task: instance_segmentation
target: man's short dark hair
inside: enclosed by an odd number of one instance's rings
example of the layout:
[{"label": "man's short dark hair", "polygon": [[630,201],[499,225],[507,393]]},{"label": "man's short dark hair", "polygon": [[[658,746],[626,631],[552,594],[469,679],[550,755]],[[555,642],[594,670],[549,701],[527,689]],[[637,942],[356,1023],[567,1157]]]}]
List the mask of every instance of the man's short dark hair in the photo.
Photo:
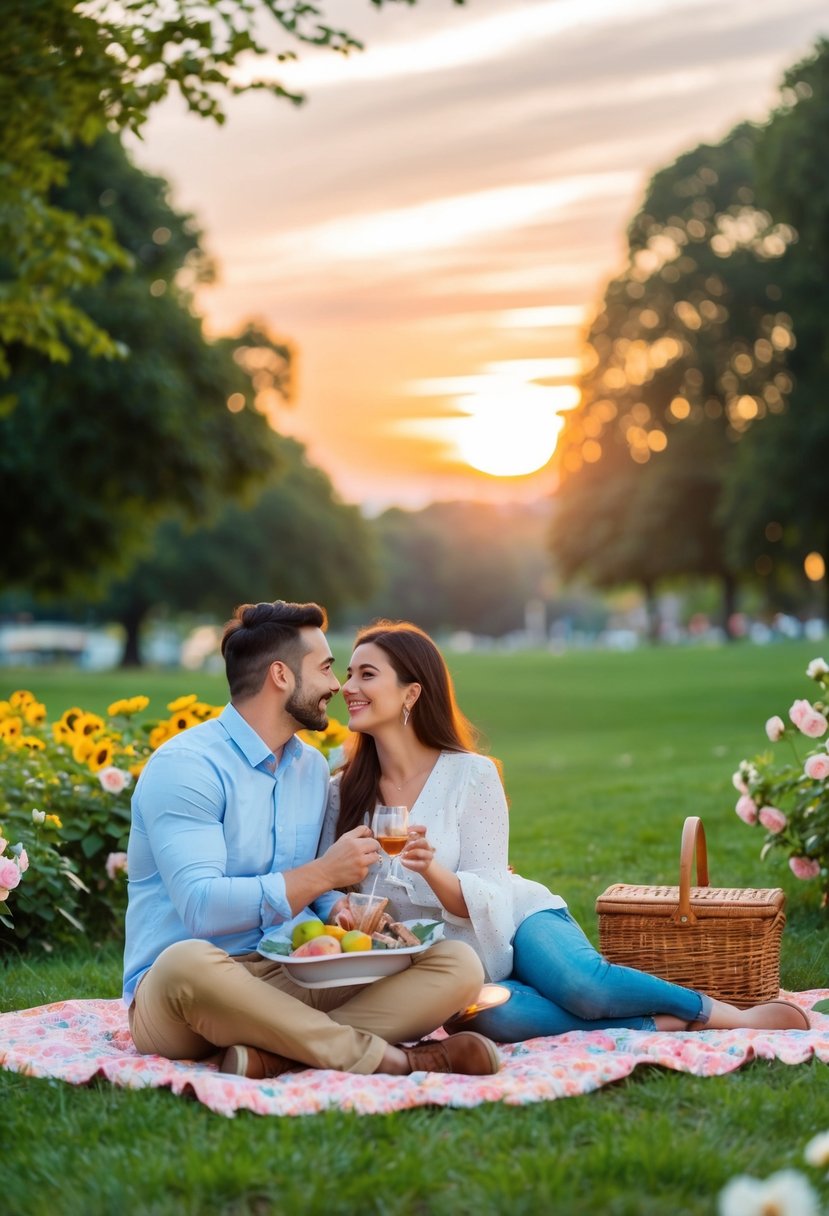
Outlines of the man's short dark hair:
[{"label": "man's short dark hair", "polygon": [[277,660],[285,662],[297,678],[305,647],[300,630],[310,627],[324,630],[328,626],[325,610],[315,603],[298,604],[279,601],[240,605],[225,626],[222,637],[221,646],[231,698],[243,700],[261,691],[270,665]]}]

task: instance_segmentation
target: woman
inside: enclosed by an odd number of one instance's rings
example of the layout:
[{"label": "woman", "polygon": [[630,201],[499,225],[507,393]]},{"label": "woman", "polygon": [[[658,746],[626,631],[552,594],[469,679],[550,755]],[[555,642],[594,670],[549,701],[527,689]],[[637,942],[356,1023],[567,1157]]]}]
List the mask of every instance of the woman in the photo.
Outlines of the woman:
[{"label": "woman", "polygon": [[[490,981],[505,981],[502,990],[484,989],[475,1013],[463,1012],[447,1028],[473,1025],[487,1036],[506,1043],[569,1031],[619,1027],[666,1030],[714,1028],[809,1029],[805,1012],[787,1002],[773,1001],[744,1010],[639,971],[611,964],[598,953],[570,915],[564,901],[539,884],[511,873],[507,864],[509,813],[496,762],[474,752],[474,731],[458,709],[446,663],[428,635],[410,623],[381,621],[359,632],[343,692],[356,742],[343,771],[333,780],[321,849],[352,827],[369,820],[376,803],[409,806],[413,822],[400,861],[408,875],[403,886],[388,877],[389,858],[384,857],[376,891],[387,897],[399,920],[443,918],[447,936],[466,941],[478,951]],[[375,880],[369,877],[362,889],[371,889]]]}]

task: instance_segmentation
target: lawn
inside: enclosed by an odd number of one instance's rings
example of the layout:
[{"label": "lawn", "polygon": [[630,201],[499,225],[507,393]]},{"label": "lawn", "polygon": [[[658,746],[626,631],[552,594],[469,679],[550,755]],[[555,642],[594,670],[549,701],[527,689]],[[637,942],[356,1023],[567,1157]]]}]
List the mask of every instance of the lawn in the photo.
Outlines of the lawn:
[{"label": "lawn", "polygon": [[[724,1182],[740,1171],[760,1176],[800,1163],[804,1142],[817,1131],[829,1129],[829,1078],[822,1064],[791,1068],[759,1061],[728,1077],[706,1080],[649,1069],[591,1096],[520,1108],[482,1107],[470,1111],[424,1110],[372,1118],[333,1114],[302,1119],[222,1118],[166,1092],[124,1093],[105,1084],[79,1089],[0,1073],[4,1211],[29,1216],[111,1213],[348,1213],[451,1214],[480,1212],[710,1216]],[[783,943],[782,982],[791,988],[829,985],[829,924],[812,885],[796,883],[783,863],[759,862],[760,836],[736,819],[731,774],[739,760],[766,747],[763,721],[812,689],[803,671],[820,646],[783,643],[769,648],[677,649],[630,654],[505,654],[451,656],[461,703],[504,763],[512,817],[512,861],[518,870],[559,890],[595,939],[594,897],[611,881],[676,881],[679,834],[686,814],[701,813],[706,824],[712,882],[722,885],[782,885],[789,894],[789,921]],[[190,690],[215,703],[224,700],[223,678],[175,672],[81,674],[63,669],[0,673],[0,698],[17,686],[30,687],[54,714],[75,703],[94,710],[121,696],[145,691],[159,715],[168,700]],[[85,949],[65,958],[5,958],[0,1009],[20,1008],[64,997],[116,996],[121,978],[118,951]]]}]

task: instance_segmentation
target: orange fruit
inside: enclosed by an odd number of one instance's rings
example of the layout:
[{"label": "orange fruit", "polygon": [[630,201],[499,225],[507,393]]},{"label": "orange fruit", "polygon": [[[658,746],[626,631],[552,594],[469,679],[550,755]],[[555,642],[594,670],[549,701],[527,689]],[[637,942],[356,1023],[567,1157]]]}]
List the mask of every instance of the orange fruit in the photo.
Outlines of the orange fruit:
[{"label": "orange fruit", "polygon": [[342,952],[370,951],[372,948],[372,940],[369,935],[359,930],[349,930],[343,937],[341,941]]},{"label": "orange fruit", "polygon": [[339,925],[327,924],[324,927],[324,933],[341,941],[348,931]]}]

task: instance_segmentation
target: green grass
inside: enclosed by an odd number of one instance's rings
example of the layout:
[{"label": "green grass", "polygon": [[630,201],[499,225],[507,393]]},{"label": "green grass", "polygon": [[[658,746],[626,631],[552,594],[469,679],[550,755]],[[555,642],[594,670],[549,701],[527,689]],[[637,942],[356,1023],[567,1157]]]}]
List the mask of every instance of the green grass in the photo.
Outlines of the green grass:
[{"label": "green grass", "polygon": [[[35,1216],[111,1213],[317,1213],[440,1214],[545,1212],[610,1216],[711,1216],[721,1187],[737,1172],[763,1177],[776,1169],[800,1165],[803,1145],[814,1132],[829,1128],[829,1077],[823,1064],[791,1068],[759,1061],[725,1078],[701,1079],[648,1068],[593,1095],[520,1108],[482,1107],[470,1111],[420,1110],[369,1119],[335,1113],[291,1120],[241,1115],[230,1122],[166,1091],[127,1093],[103,1083],[82,1089],[0,1073],[4,1211]],[[594,898],[610,881],[676,881],[679,836],[685,814],[700,813],[706,825],[712,883],[723,885],[782,885],[789,894],[789,921],[783,943],[782,983],[795,989],[829,984],[829,920],[818,910],[816,889],[791,878],[785,866],[759,862],[760,837],[735,817],[731,774],[739,760],[765,747],[764,720],[810,692],[804,666],[821,648],[788,643],[767,649],[671,650],[626,654],[452,656],[451,663],[461,702],[505,765],[512,817],[512,860],[518,869],[561,892],[595,940]],[[189,690],[217,703],[224,698],[223,678],[172,672],[80,674],[45,670],[0,673],[0,698],[19,685],[32,688],[55,714],[74,702],[96,710],[120,696],[146,691],[159,714],[171,698]],[[120,987],[120,958],[81,950],[69,958],[8,958],[3,969],[0,1008],[13,1009],[71,996],[116,996]]]}]

